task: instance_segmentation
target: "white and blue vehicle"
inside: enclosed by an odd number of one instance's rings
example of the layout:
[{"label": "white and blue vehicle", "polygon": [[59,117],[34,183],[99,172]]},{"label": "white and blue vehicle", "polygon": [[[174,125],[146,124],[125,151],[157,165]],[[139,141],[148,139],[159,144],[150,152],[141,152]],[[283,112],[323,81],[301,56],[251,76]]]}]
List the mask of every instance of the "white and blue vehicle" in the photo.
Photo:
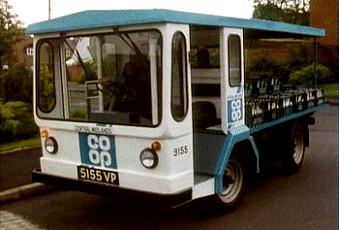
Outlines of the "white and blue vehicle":
[{"label": "white and blue vehicle", "polygon": [[[281,161],[282,168],[291,174],[297,172],[301,166],[309,139],[308,125],[314,123],[312,114],[325,106],[321,90],[292,90],[280,92],[276,79],[246,85],[244,39],[253,36],[260,38],[275,37],[312,38],[325,36],[323,29],[266,21],[225,17],[154,9],[155,10],[86,11],[30,25],[27,32],[34,35],[34,115],[41,132],[43,155],[41,159],[41,168],[33,171],[33,180],[66,188],[102,194],[116,198],[120,195],[140,196],[173,206],[204,197],[213,197],[218,204],[228,210],[236,208],[241,201],[248,177],[259,172],[267,158],[267,150]],[[249,88],[253,89],[257,86],[261,94],[252,99],[245,95]],[[268,86],[273,86],[272,95],[262,95]],[[211,49],[217,60],[212,64]]]}]

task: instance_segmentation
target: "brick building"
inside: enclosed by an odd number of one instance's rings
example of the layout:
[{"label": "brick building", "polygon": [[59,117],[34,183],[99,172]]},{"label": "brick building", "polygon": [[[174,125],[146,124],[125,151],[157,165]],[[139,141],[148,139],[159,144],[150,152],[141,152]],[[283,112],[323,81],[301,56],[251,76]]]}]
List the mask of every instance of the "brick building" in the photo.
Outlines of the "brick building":
[{"label": "brick building", "polygon": [[14,52],[12,57],[13,59],[13,63],[25,63],[30,66],[33,66],[33,52],[34,54],[33,47],[33,41],[32,37],[28,36],[25,36],[21,41],[16,43],[14,46]]},{"label": "brick building", "polygon": [[326,31],[326,36],[322,38],[318,38],[319,50],[319,61],[324,63],[332,69],[338,68],[339,39],[338,32],[339,34],[338,22],[339,18],[338,17],[339,12],[338,11],[338,0],[312,0],[310,8],[310,26],[324,28]]},{"label": "brick building", "polygon": [[318,39],[321,44],[333,46],[338,46],[339,41],[338,34],[338,0],[312,0],[310,8],[310,26],[323,28],[326,29],[326,37]]}]

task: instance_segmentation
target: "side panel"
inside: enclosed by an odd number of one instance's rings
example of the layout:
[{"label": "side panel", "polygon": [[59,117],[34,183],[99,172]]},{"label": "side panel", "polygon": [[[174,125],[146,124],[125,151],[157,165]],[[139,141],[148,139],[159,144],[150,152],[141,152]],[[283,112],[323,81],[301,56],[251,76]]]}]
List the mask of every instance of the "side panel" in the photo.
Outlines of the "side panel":
[{"label": "side panel", "polygon": [[[222,120],[223,118],[222,127],[224,133],[227,133],[229,129],[240,126],[245,124],[244,97],[244,73],[243,40],[243,30],[234,28],[222,28],[220,38],[221,50],[220,48],[221,58],[220,62],[221,68],[221,76]],[[233,38],[239,39],[238,42],[233,42]],[[234,75],[240,78],[238,79],[234,79]],[[239,44],[240,48],[239,46],[235,44]]]},{"label": "side panel", "polygon": [[194,169],[195,173],[202,174],[213,175],[214,170],[220,154],[222,148],[226,138],[226,135],[222,134],[206,133],[193,133],[194,138],[193,142],[194,146]]}]

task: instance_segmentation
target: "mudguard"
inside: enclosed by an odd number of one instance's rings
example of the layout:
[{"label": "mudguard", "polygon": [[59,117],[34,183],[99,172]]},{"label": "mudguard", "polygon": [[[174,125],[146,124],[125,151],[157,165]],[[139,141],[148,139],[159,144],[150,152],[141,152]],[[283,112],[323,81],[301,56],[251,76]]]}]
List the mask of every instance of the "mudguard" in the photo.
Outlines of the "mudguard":
[{"label": "mudguard", "polygon": [[229,160],[233,149],[236,144],[242,141],[246,140],[250,141],[252,147],[255,154],[256,160],[256,169],[258,173],[259,171],[259,153],[253,138],[250,134],[251,134],[250,129],[245,125],[243,125],[230,129],[227,135],[224,143],[214,171],[215,183],[215,192],[216,194],[220,194],[224,191],[223,184],[223,178],[224,172],[226,168],[227,163]]}]

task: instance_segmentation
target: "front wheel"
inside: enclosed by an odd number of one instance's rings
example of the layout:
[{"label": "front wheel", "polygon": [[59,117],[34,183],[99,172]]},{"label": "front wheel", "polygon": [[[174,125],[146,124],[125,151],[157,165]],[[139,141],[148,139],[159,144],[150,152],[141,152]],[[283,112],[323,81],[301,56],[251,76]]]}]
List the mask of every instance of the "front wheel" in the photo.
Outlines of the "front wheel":
[{"label": "front wheel", "polygon": [[240,150],[234,149],[232,153],[231,157],[227,165],[223,178],[223,185],[224,189],[222,193],[215,195],[216,199],[220,206],[222,208],[226,211],[232,211],[238,207],[243,198],[245,186],[247,182],[246,162],[244,157]]}]

